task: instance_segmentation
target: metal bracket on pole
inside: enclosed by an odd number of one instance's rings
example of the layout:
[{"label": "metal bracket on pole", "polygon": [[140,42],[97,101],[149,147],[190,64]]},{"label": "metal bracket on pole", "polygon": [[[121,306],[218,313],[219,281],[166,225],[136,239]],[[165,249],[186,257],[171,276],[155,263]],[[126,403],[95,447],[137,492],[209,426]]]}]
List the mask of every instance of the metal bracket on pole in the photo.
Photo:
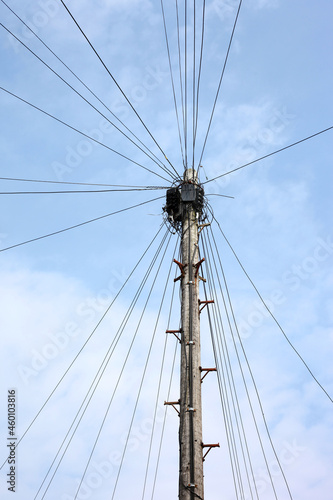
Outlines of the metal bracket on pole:
[{"label": "metal bracket on pole", "polygon": [[180,404],[180,400],[173,402],[166,402],[165,400],[164,405],[169,405],[173,407],[175,409],[179,416],[180,414],[180,413],[178,409],[177,409],[175,405],[179,405]]},{"label": "metal bracket on pole", "polygon": [[204,368],[200,367],[200,371],[205,373],[201,379],[201,383],[205,377],[206,377],[208,373],[214,371],[216,372],[218,370],[215,368]]},{"label": "metal bracket on pole", "polygon": [[203,454],[202,460],[205,461],[205,458],[212,448],[220,447],[220,444],[219,443],[215,444],[206,444],[202,443],[202,448],[208,448],[208,449],[204,455]]},{"label": "metal bracket on pole", "polygon": [[174,335],[177,339],[179,342],[180,343],[181,343],[181,339],[180,338],[177,334],[177,333],[181,333],[183,331],[180,329],[178,330],[166,330],[166,333],[170,333]]},{"label": "metal bracket on pole", "polygon": [[209,300],[203,301],[199,300],[199,306],[203,304],[203,308],[202,306],[199,310],[199,313],[201,313],[201,312],[207,304],[212,303],[214,303],[214,300]]},{"label": "metal bracket on pole", "polygon": [[187,264],[184,265],[175,259],[173,261],[177,264],[180,269],[181,273],[182,274],[178,277],[174,279],[174,283],[175,282],[185,277],[185,268]]}]

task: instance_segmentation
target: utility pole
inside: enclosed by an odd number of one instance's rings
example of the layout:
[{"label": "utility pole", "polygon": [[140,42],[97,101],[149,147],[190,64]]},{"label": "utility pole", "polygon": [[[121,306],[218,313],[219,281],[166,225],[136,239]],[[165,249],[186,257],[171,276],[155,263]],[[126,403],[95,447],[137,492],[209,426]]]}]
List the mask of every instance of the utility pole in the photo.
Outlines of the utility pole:
[{"label": "utility pole", "polygon": [[181,254],[182,262],[175,261],[180,268],[181,276],[175,280],[181,279],[181,328],[179,332],[181,345],[180,391],[179,410],[180,423],[179,434],[180,459],[179,484],[179,500],[186,500],[204,499],[203,476],[202,408],[201,397],[201,369],[199,303],[199,269],[202,261],[199,260],[198,238],[199,220],[202,213],[204,192],[202,187],[198,184],[197,173],[194,169],[186,169],[184,176],[184,181],[177,187],[171,188],[167,193],[167,204],[165,208],[169,221],[181,234]]},{"label": "utility pole", "polygon": [[[180,425],[179,432],[180,454],[179,500],[193,500],[197,497],[204,499],[203,486],[202,432],[201,376],[200,330],[199,313],[199,260],[198,237],[198,219],[199,215],[194,203],[196,198],[190,194],[197,191],[197,174],[191,168],[185,172],[182,199],[182,220],[181,251],[184,274],[181,281],[182,300],[181,307],[181,363],[180,386]],[[187,194],[185,188],[189,187]]]}]

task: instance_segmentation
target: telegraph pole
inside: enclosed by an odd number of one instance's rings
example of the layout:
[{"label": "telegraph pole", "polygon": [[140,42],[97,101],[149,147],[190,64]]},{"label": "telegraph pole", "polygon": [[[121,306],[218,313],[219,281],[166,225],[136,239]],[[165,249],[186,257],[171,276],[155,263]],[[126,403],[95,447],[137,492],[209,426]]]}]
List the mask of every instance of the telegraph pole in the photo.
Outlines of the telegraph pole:
[{"label": "telegraph pole", "polygon": [[182,274],[176,280],[181,279],[181,328],[179,332],[179,338],[181,345],[180,389],[179,412],[180,421],[179,434],[179,500],[187,500],[204,499],[203,476],[202,408],[201,397],[201,370],[199,303],[199,271],[201,263],[199,259],[198,239],[199,223],[203,208],[204,189],[198,184],[197,173],[194,169],[186,169],[183,182],[177,187],[171,188],[167,193],[167,204],[165,208],[170,223],[177,228],[181,235],[181,254],[182,262],[175,261],[179,267]]},{"label": "telegraph pole", "polygon": [[[204,499],[203,486],[202,431],[201,377],[201,370],[199,307],[199,261],[198,238],[198,212],[194,204],[193,195],[182,195],[182,202],[183,206],[182,215],[181,251],[184,274],[181,281],[182,300],[181,309],[181,363],[180,386],[180,425],[179,432],[180,454],[179,500],[193,500],[197,497]],[[195,193],[197,185],[197,174],[191,168],[185,172],[184,181],[184,186],[190,186]]]}]

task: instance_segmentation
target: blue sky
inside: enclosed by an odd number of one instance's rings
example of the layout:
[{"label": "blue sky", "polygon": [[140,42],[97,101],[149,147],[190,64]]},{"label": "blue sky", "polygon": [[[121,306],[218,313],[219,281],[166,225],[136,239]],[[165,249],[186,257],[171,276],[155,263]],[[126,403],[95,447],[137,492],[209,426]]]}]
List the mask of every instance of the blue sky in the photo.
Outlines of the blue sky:
[{"label": "blue sky", "polygon": [[[332,395],[332,303],[333,263],[332,202],[332,130],[283,152],[205,185],[206,195],[224,194],[235,198],[208,197],[216,217],[245,268],[290,339],[325,389]],[[8,388],[17,388],[18,435],[22,435],[161,226],[163,199],[73,230],[6,251],[0,254],[2,403],[1,419],[2,443],[6,438],[6,396]],[[210,179],[332,126],[332,5],[327,1],[309,2],[273,0],[249,0],[243,2],[201,168],[200,181]],[[243,341],[254,373],[273,440],[295,499],[330,499],[332,488],[332,405],[299,360],[261,304],[215,225],[215,231]],[[159,1],[69,1],[69,8],[175,168],[181,172],[182,164]],[[153,186],[170,184],[1,91],[0,176],[57,181]],[[34,499],[46,471],[113,336],[117,330],[157,248],[156,240],[99,329],[18,450],[18,499]],[[1,86],[114,149],[164,176],[151,160],[105,123],[105,119],[89,106],[1,27]],[[164,191],[47,195],[1,195],[0,249],[164,195]],[[160,159],[164,159],[58,1],[44,0],[23,2],[8,0],[8,4]],[[110,498],[143,367],[176,241],[173,237],[118,390],[107,422],[86,477],[86,498]],[[79,476],[120,371],[145,302],[145,296],[138,301],[93,402],[45,498],[67,500],[73,497]],[[155,395],[172,291],[169,287],[161,314],[145,383],[115,498],[141,497]],[[205,42],[201,83],[196,162],[201,150],[238,4],[232,0],[207,0]],[[204,380],[204,434],[208,442],[220,441],[221,449],[211,451],[205,463],[206,496],[215,500],[222,498],[221,473],[227,499],[235,499],[215,376]],[[168,411],[160,473],[155,496],[162,500],[177,495],[178,423],[176,412]],[[1,22],[108,117],[108,112],[23,26],[1,2]],[[156,426],[157,436],[161,432],[175,345],[170,339],[168,344]],[[164,6],[170,41],[172,67],[177,78],[177,38],[174,2]],[[254,467],[262,499],[273,499],[250,429],[247,436],[254,447]],[[56,190],[60,185],[1,181],[1,191]],[[214,362],[207,332],[207,319],[203,319],[203,359],[207,365]],[[269,460],[281,499],[288,498],[271,454]],[[173,308],[172,326],[179,322],[178,290]],[[177,377],[175,373],[170,398],[178,399]],[[1,498],[10,498],[2,475]],[[150,498],[152,484],[150,475],[145,498]],[[244,419],[251,430],[250,417],[245,411]],[[189,39],[193,34],[192,22],[188,24]],[[156,447],[152,450],[152,463],[156,458]]]}]

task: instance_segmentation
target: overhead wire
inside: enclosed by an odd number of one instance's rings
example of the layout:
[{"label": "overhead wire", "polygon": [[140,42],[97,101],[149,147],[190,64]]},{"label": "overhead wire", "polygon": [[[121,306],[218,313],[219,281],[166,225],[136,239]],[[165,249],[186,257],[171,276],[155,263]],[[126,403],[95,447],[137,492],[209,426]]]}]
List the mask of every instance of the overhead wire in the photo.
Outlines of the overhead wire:
[{"label": "overhead wire", "polygon": [[[162,249],[167,237],[167,232],[165,232],[164,236],[148,268],[144,277],[141,282],[118,330],[109,347],[107,352],[104,357],[103,361],[94,378],[85,397],[82,402],[80,407],[76,414],[68,431],[60,446],[56,455],[46,474],[42,483],[35,497],[36,500],[37,496],[43,485],[64,445],[69,434],[76,421],[77,421],[76,426],[69,439],[50,480],[44,493],[42,498],[44,498],[68,449],[86,411],[92,399],[117,345],[137,302],[151,272]],[[109,405],[111,405],[115,393],[121,376],[119,376],[118,381]],[[80,487],[78,487],[76,495],[78,494]],[[82,412],[81,411],[85,403],[85,406]]]},{"label": "overhead wire", "polygon": [[[165,430],[166,422],[167,415],[168,405],[165,405],[164,415],[163,420],[161,433],[157,456],[154,476],[153,483],[152,487],[151,500],[153,500],[155,494],[156,484],[159,467],[161,456]],[[179,350],[178,345],[178,341],[175,345],[173,359],[170,374],[170,376],[166,401],[170,401],[170,396],[173,379],[176,359],[176,356]],[[168,330],[170,325],[171,311],[171,306],[170,308],[168,320]],[[180,261],[181,249],[179,245],[179,254],[178,258]],[[175,282],[174,280],[173,295],[175,290]],[[179,331],[181,326],[179,321]],[[176,277],[176,271],[175,274]]]},{"label": "overhead wire", "polygon": [[228,60],[231,47],[233,40],[234,35],[238,20],[240,11],[242,4],[242,0],[240,0],[234,22],[233,27],[228,46],[220,78],[216,95],[214,100],[213,107],[210,118],[201,154],[198,166],[201,164],[205,149],[213,118],[215,112],[216,106],[225,72],[226,67]]},{"label": "overhead wire", "polygon": [[218,194],[214,193],[205,193],[205,196],[217,196],[227,198],[234,199],[235,197],[227,195]]},{"label": "overhead wire", "polygon": [[[241,337],[240,336],[230,296],[223,267],[216,242],[211,227],[210,231],[214,240],[216,254],[218,259],[229,304],[239,343],[240,343],[244,358],[246,362],[257,398],[261,412],[263,421],[269,442],[275,457],[275,459],[282,475],[290,498],[292,498],[291,492],[273,443],[267,423],[265,418],[261,401],[259,394],[248,359],[245,352]],[[252,404],[248,390],[243,369],[235,340],[235,335],[232,333],[231,335],[234,347],[243,381],[254,424],[262,452],[271,486],[276,500],[278,498],[274,483],[273,478],[265,451]],[[219,274],[216,268],[217,277],[219,282],[221,294],[224,301],[225,301],[221,283],[219,278]],[[249,455],[248,455],[251,468],[252,481],[254,481],[253,476],[253,472]],[[232,332],[232,328],[230,322],[229,315],[227,315],[230,328]],[[211,252],[213,252],[211,243],[209,242]],[[247,443],[246,437],[244,434],[245,443]],[[216,267],[214,256],[213,259]],[[254,482],[255,488],[257,484]],[[208,241],[209,239],[209,233],[208,235]]]},{"label": "overhead wire", "polygon": [[[152,293],[155,284],[171,238],[171,234],[170,234],[163,254],[151,286],[149,291],[148,296],[143,307],[142,312],[139,319],[130,345],[127,351],[126,357],[123,364],[121,371],[118,377],[116,385],[104,415],[92,448],[90,453],[83,473],[75,495],[74,500],[76,500],[86,473],[88,469],[90,463],[94,452],[98,442],[103,428],[110,410],[113,399],[121,378],[129,357],[132,348],[138,332]],[[119,477],[119,472],[121,468],[123,461],[123,455],[118,471],[117,478]],[[164,243],[167,239],[168,231],[166,231],[164,238]],[[157,257],[157,255],[154,263],[155,264]],[[145,366],[145,371],[146,369],[147,363]]]},{"label": "overhead wire", "polygon": [[125,188],[121,189],[115,189],[93,190],[71,190],[49,191],[26,191],[4,192],[0,192],[0,195],[36,195],[40,194],[44,195],[53,194],[73,194],[77,193],[79,194],[90,193],[88,194],[97,193],[123,192],[140,192],[144,191],[144,192],[158,189],[166,189],[164,188]]},{"label": "overhead wire", "polygon": [[180,36],[180,30],[179,11],[178,0],[175,0],[176,15],[177,35],[178,59],[179,74],[180,90],[181,97],[182,117],[183,124],[184,146],[184,157],[185,155],[184,162],[185,160],[184,171],[187,167],[187,146],[185,126],[185,109],[184,96],[183,81],[182,72],[183,74],[182,65],[181,49]]},{"label": "overhead wire", "polygon": [[[214,302],[213,315],[218,316],[223,335],[223,341],[220,333],[221,341],[217,340],[219,351],[222,346],[223,360],[223,365],[221,359],[221,366],[225,366],[227,374],[229,389],[232,399],[232,404],[236,422],[242,453],[249,488],[251,495],[253,499],[250,477],[251,475],[252,483],[255,487],[256,495],[258,499],[258,493],[252,463],[241,410],[235,383],[235,379],[232,368],[227,339],[223,327],[219,303],[219,299],[217,293],[217,287],[215,283],[213,267],[217,278],[229,329],[232,338],[234,334],[226,301],[219,274],[215,257],[209,235],[209,232],[203,234],[204,240],[204,245],[208,257],[206,266],[209,267],[209,282],[211,293],[214,297]],[[216,325],[216,335],[218,335],[219,329]],[[233,344],[236,352],[237,347],[235,341]],[[249,472],[247,462],[249,465],[250,470]],[[217,247],[214,251],[218,252]],[[209,308],[207,313],[210,313]]]},{"label": "overhead wire", "polygon": [[110,71],[97,51],[69,9],[63,0],[60,0],[65,9],[81,33],[97,57],[108,74],[131,108],[145,129],[167,161],[175,173],[175,179],[179,179],[179,174],[169,160],[159,144],[154,137],[129,99],[115,78]]},{"label": "overhead wire", "polygon": [[194,182],[194,169],[195,163],[194,165],[195,151],[195,116],[196,110],[195,112],[196,102],[196,0],[193,0],[193,64],[193,74],[192,79],[193,77],[192,86],[192,166],[193,172],[192,179]]},{"label": "overhead wire", "polygon": [[[163,222],[159,228],[157,232],[148,245],[122,285],[119,290],[106,309],[88,337],[72,361],[67,368],[64,373],[55,386],[44,403],[35,416],[29,425],[23,433],[20,438],[17,442],[16,446],[18,446],[30,429],[40,415],[42,411],[58,388],[63,380],[87,345],[108,313],[131,278],[139,266],[161,231],[164,226]],[[6,461],[1,465],[0,470],[2,469],[6,462]]]},{"label": "overhead wire", "polygon": [[[84,398],[79,409],[76,414],[68,431],[60,446],[56,455],[45,476],[43,481],[35,497],[36,499],[59,454],[64,445],[69,434],[76,421],[76,425],[71,435],[55,468],[42,497],[41,500],[44,498],[51,485],[56,474],[81,422],[83,417],[86,412],[114,352],[116,347],[133,312],[136,304],[144,288],[165,243],[169,232],[166,231],[154,256],[148,267],[148,268],[122,321],[120,326],[109,347],[97,372]],[[83,481],[85,473],[88,467],[94,451],[107,415],[112,403],[131,350],[138,330],[138,327],[133,338],[124,363],[106,411],[105,416],[100,427],[94,446],[91,452],[86,466],[85,471],[81,477],[81,481],[78,485],[74,499],[76,499]],[[82,409],[85,403],[84,409]]]},{"label": "overhead wire", "polygon": [[[239,409],[238,397],[236,392],[233,371],[231,367],[229,352],[222,320],[220,310],[213,273],[212,260],[214,264],[213,257],[209,248],[205,232],[202,232],[202,238],[203,251],[206,257],[205,261],[207,273],[207,279],[210,295],[214,302],[214,307],[212,311],[216,334],[216,340],[214,340],[213,328],[211,326],[211,321],[209,307],[208,308],[212,342],[214,355],[218,372],[218,376],[222,376],[222,392],[220,391],[222,398],[222,407],[226,426],[226,430],[229,434],[230,452],[231,458],[235,465],[234,478],[236,491],[237,491],[236,482],[238,485],[239,493],[242,499],[245,496],[242,477],[241,467],[236,435],[238,435],[238,439],[249,485],[250,485],[249,477],[243,444],[241,435],[240,424],[242,428],[242,418]],[[218,338],[218,332],[221,328],[222,333]],[[206,288],[204,285],[205,297],[207,296]],[[235,430],[233,421],[237,422]],[[220,363],[218,360],[218,352],[220,356]],[[226,315],[228,316],[228,312],[225,306]],[[229,400],[230,393],[231,403]],[[245,443],[247,444],[246,439],[245,435]],[[251,491],[251,499],[253,497]]]},{"label": "overhead wire", "polygon": [[168,179],[153,171],[148,168],[125,155],[108,146],[100,141],[78,129],[75,127],[70,125],[64,121],[47,112],[39,107],[19,96],[0,86],[0,90],[1,90],[12,96],[31,107],[35,109],[65,126],[70,129],[76,132],[94,142],[125,159],[151,173],[159,177],[168,182]]},{"label": "overhead wire", "polygon": [[[164,415],[163,420],[161,433],[156,463],[155,472],[154,476],[152,489],[151,500],[153,500],[155,493],[157,478],[160,463],[162,448],[165,432],[166,421],[168,408],[168,405],[165,405]],[[170,377],[167,395],[167,401],[171,400],[170,399],[171,390],[173,379],[177,354],[179,349],[177,343],[175,343],[174,353],[173,358],[172,364],[170,372]]]},{"label": "overhead wire", "polygon": [[161,0],[161,7],[163,22],[165,37],[167,51],[169,66],[170,77],[171,79],[173,97],[176,117],[178,132],[180,144],[182,159],[183,165],[185,169],[185,163],[183,147],[182,139],[181,135],[179,118],[178,111],[175,87],[173,74],[171,60],[169,44],[167,29],[165,16],[163,0]]},{"label": "overhead wire", "polygon": [[0,180],[5,180],[21,182],[45,183],[53,184],[72,185],[97,186],[109,187],[134,189],[133,188],[152,190],[164,189],[168,189],[169,186],[149,186],[127,185],[120,185],[100,183],[75,182],[50,180],[32,179],[20,178],[4,177],[0,177]]},{"label": "overhead wire", "polygon": [[[234,484],[237,497],[240,495],[244,499],[244,490],[242,478],[240,454],[243,459],[243,463],[246,465],[244,450],[239,425],[239,416],[236,408],[235,399],[238,407],[238,400],[237,393],[234,392],[234,376],[230,366],[230,361],[229,352],[225,337],[225,333],[215,289],[209,254],[207,248],[207,243],[203,243],[203,248],[205,249],[207,274],[207,280],[210,296],[214,301],[214,306],[211,313],[208,308],[207,312],[210,326],[211,338],[218,377],[218,381],[220,388],[221,401],[226,429],[227,439],[230,449],[231,459],[234,463]],[[212,326],[211,314],[213,317],[216,338],[214,338],[214,330]],[[241,455],[238,449],[237,441],[239,441],[241,449]],[[207,296],[206,287],[205,285],[205,297]],[[234,420],[236,423],[236,428],[234,425]],[[248,469],[245,467],[246,473]],[[237,492],[237,484],[239,490]]]},{"label": "overhead wire", "polygon": [[[235,494],[237,500],[240,498],[240,494],[244,499],[241,489],[242,489],[240,471],[240,466],[238,453],[235,440],[235,435],[233,430],[231,412],[229,400],[227,395],[226,376],[225,370],[222,363],[218,358],[218,351],[221,347],[216,345],[216,339],[214,338],[211,314],[208,309],[209,328],[214,356],[217,372],[217,376],[222,412],[224,423],[227,446],[229,457]],[[216,319],[213,314],[214,323],[216,323]]]},{"label": "overhead wire", "polygon": [[258,296],[260,300],[268,312],[288,343],[300,360],[312,378],[327,397],[333,404],[333,400],[326,390],[316,377],[311,370],[309,366],[293,344],[290,340],[282,327],[276,318],[267,305],[261,294],[251,278],[245,269],[235,251],[227,238],[220,225],[216,218],[213,216],[216,223],[222,235],[236,259],[238,263],[242,270],[254,289]]},{"label": "overhead wire", "polygon": [[[239,331],[227,283],[222,263],[215,238],[211,226],[210,229],[222,275],[225,288],[228,299],[230,309],[238,339],[249,373],[255,392],[260,409],[266,433],[267,436],[276,461],[281,473],[290,499],[292,500],[292,494],[279,458],[272,439],[264,412],[261,400],[255,379],[247,356],[244,347]],[[266,466],[270,479],[271,484],[276,500],[278,499],[272,476],[263,446],[256,420],[254,415],[254,411],[248,391],[243,370],[234,336],[232,334],[232,339],[234,344],[235,350],[246,391],[247,396],[256,430],[261,447]]]},{"label": "overhead wire", "polygon": [[[148,365],[150,358],[152,350],[153,345],[156,337],[156,333],[166,292],[173,262],[171,261],[167,279],[157,316],[149,348],[140,382],[139,389],[132,414],[130,425],[128,430],[122,455],[115,483],[112,494],[111,500],[113,500],[116,492],[127,448],[130,436],[140,397],[147,371]],[[167,247],[162,258],[154,280],[141,316],[140,321],[144,313],[146,306],[147,306],[157,278],[160,269],[166,253]],[[172,235],[170,234],[167,246],[170,242]],[[175,253],[178,242],[177,240],[174,252]]]},{"label": "overhead wire", "polygon": [[[161,433],[156,462],[156,464],[153,482],[152,489],[151,500],[153,500],[155,493],[157,478],[160,462],[163,443],[164,439],[166,422],[168,407],[168,405],[165,405],[164,415],[163,420]],[[171,390],[173,379],[175,367],[176,357],[179,349],[177,343],[175,345],[173,359],[170,373],[170,377],[166,401],[169,401],[170,399]]]},{"label": "overhead wire", "polygon": [[58,73],[48,64],[31,49],[18,37],[8,28],[1,23],[0,22],[0,26],[3,28],[13,37],[24,47],[36,58],[43,64],[55,75],[65,84],[77,95],[93,109],[109,123],[120,133],[150,159],[160,168],[172,178],[174,178],[173,174],[166,167],[162,165],[157,161],[123,131],[113,122],[95,106],[78,91],[70,84]]},{"label": "overhead wire", "polygon": [[[230,461],[232,475],[235,494],[237,500],[239,499],[238,488],[237,486],[236,475],[238,480],[237,470],[236,470],[235,462],[234,449],[232,445],[230,433],[229,428],[230,426],[228,412],[228,401],[226,397],[226,392],[224,386],[224,372],[223,365],[219,363],[217,351],[216,342],[213,333],[213,329],[211,315],[209,308],[208,307],[207,313],[208,317],[209,329],[211,337],[213,351],[215,363],[217,371],[217,377],[221,403],[222,413],[225,425],[226,437],[228,450]],[[204,288],[205,298],[207,300],[206,284],[204,284]]]},{"label": "overhead wire", "polygon": [[[165,339],[161,361],[161,365],[156,394],[154,411],[152,429],[150,437],[148,454],[143,486],[142,495],[142,500],[144,499],[147,483],[149,469],[152,449],[154,434],[155,430],[157,413],[160,395],[162,381],[162,377],[164,373],[164,368],[165,364],[167,347],[168,341],[168,334],[166,334]],[[179,243],[179,237],[177,234],[177,239],[175,248],[166,282],[161,302],[160,310],[161,312],[162,305],[170,278],[172,265],[173,265],[177,247]],[[175,282],[173,282],[173,286],[172,291],[170,302],[169,313],[167,323],[167,331],[170,327],[171,316],[173,305],[175,290]]]},{"label": "overhead wire", "polygon": [[[229,174],[235,171],[245,167],[275,154],[291,147],[313,137],[329,130],[333,128],[333,127],[329,127],[329,128],[315,134],[295,143],[280,149],[268,155],[266,155],[247,164],[239,167],[214,178],[212,179],[206,181],[210,182],[224,176]],[[250,280],[250,281],[254,287],[260,298],[263,303],[269,312],[270,312],[264,301],[256,288],[253,284],[252,280],[249,278],[242,265],[243,264],[240,264],[246,275]],[[99,191],[73,191],[76,192],[109,192],[114,190],[101,190]],[[195,129],[195,133],[196,135],[198,115],[197,117],[198,109],[198,104],[196,107],[196,122]],[[199,77],[198,75],[197,97],[198,99],[199,89]],[[285,334],[276,320],[273,315],[274,322],[275,321],[276,322],[284,335],[286,336]],[[326,393],[325,389],[319,384],[331,401],[332,401],[331,397]],[[193,163],[194,161],[194,144],[195,140],[193,143]],[[17,193],[0,193],[1,194],[19,194]],[[99,218],[84,223],[83,224],[88,224],[86,223],[91,222],[94,220],[98,220]],[[200,159],[200,163],[204,152],[204,150],[203,149],[202,154]],[[40,239],[49,236],[47,235],[36,239]],[[232,250],[234,252],[228,241],[229,240],[226,240],[228,244]],[[107,217],[114,214],[109,214],[102,217]],[[313,375],[312,373],[307,366],[308,365],[304,365],[309,369],[311,375]],[[206,138],[207,139],[208,134],[210,130],[208,130]],[[25,243],[22,243],[14,246],[18,246]],[[127,209],[124,210],[130,210],[128,209],[133,208],[135,207],[131,207]],[[300,358],[300,354],[296,351],[296,352]],[[47,181],[37,181],[40,182],[49,182]],[[6,250],[14,247],[8,247]],[[162,188],[153,188],[156,189],[164,189]],[[204,148],[205,148],[206,140],[205,140]],[[77,184],[83,184],[81,183],[74,183]],[[224,196],[222,195],[215,195],[218,196]],[[36,241],[34,240],[30,240],[29,242],[32,241]],[[194,116],[193,118],[193,124],[194,122]],[[61,192],[65,194],[65,191]],[[66,192],[70,193],[72,192],[68,191]],[[236,255],[235,253],[235,255],[238,261],[238,259]],[[304,364],[304,360],[301,359]],[[70,184],[75,184],[73,183],[67,183]],[[34,193],[29,193],[30,194],[36,194]],[[28,194],[27,192],[23,194]],[[294,350],[296,349],[292,346]],[[193,103],[193,108],[194,108],[194,104]],[[194,132],[193,133],[193,138],[194,136]],[[75,227],[79,227],[77,226],[72,226]],[[225,237],[223,233],[222,231],[223,236]],[[54,234],[58,234],[56,233],[51,233]],[[193,94],[194,96],[194,92],[193,90]],[[52,193],[48,193],[46,194],[50,194]],[[288,339],[287,339],[289,343],[290,343]],[[202,183],[205,184],[206,182]],[[200,70],[199,73],[200,75]],[[193,166],[194,168],[194,163]],[[55,182],[57,181],[52,181]],[[231,198],[233,197],[228,197]],[[155,200],[150,200],[153,201]],[[144,202],[147,203],[149,202]],[[119,212],[114,212],[117,213]],[[70,229],[72,228],[67,228]],[[194,113],[194,109],[193,110]]]},{"label": "overhead wire", "polygon": [[2,252],[21,246],[53,236],[91,223],[100,220],[104,219],[109,217],[138,207],[152,202],[161,199],[165,196],[161,196],[129,207],[107,214],[82,222],[66,228],[59,230],[28,240],[0,249],[0,252]]},{"label": "overhead wire", "polygon": [[[199,111],[199,99],[200,87],[202,68],[203,55],[204,45],[205,23],[206,0],[203,0],[202,16],[201,39],[200,52],[199,65],[197,82],[196,87],[196,103],[195,122],[194,145],[194,149],[195,147],[196,140],[197,134],[198,121]],[[193,165],[194,167],[194,163],[193,161]]]},{"label": "overhead wire", "polygon": [[206,181],[201,184],[206,184],[210,182],[214,181],[222,177],[230,174],[246,167],[267,158],[279,153],[313,138],[322,134],[328,131],[333,130],[333,126],[331,126],[311,135],[304,138],[277,150],[254,160],[224,173]]},{"label": "overhead wire", "polygon": [[[210,249],[210,254],[214,264],[217,277],[219,284],[220,292],[222,297],[234,347],[246,393],[256,431],[260,445],[273,492],[276,499],[278,499],[265,450],[263,444],[247,386],[243,369],[235,340],[231,323],[225,300],[221,282],[219,276],[210,238],[209,233],[203,238],[208,240],[208,245],[206,242],[206,249],[207,255],[209,255],[208,246]],[[292,498],[292,496],[283,470],[274,446],[264,414],[261,401],[249,362],[245,352],[241,337],[239,333],[226,279],[217,244],[210,226],[210,230],[214,242],[216,255],[218,259],[226,293],[228,298],[229,306],[237,335],[238,340],[241,346],[244,358],[246,362],[259,404],[268,439],[288,491],[289,497]],[[257,488],[253,476],[253,472],[246,436],[242,422],[241,412],[239,408],[238,413],[241,420],[241,426],[251,472],[252,479],[257,493]],[[219,313],[218,300],[216,295],[213,291],[217,288],[211,285],[211,293],[216,303],[216,309]],[[224,366],[231,368],[230,361],[227,363],[224,362]],[[211,282],[212,271],[210,271],[208,282]],[[227,408],[229,407],[228,403],[224,401],[223,405]],[[236,399],[238,401],[236,390],[234,387]],[[223,364],[221,364],[221,370],[224,371]],[[213,347],[215,357],[216,347]],[[250,489],[251,488],[248,475],[247,474]],[[215,307],[212,312],[214,316]],[[210,315],[209,307],[208,314]],[[225,340],[226,349],[227,344]],[[239,407],[237,402],[238,409]]]},{"label": "overhead wire", "polygon": [[188,77],[187,73],[188,69],[187,67],[188,55],[187,41],[188,39],[187,34],[187,30],[188,8],[187,10],[188,4],[187,0],[185,0],[184,5],[185,10],[184,15],[184,22],[185,26],[184,33],[184,101],[185,123],[185,169],[189,168],[188,167],[188,158],[187,154],[188,144]]},{"label": "overhead wire", "polygon": [[[0,0],[20,21],[45,47],[75,78],[85,87],[88,92],[96,98],[100,103],[136,140],[154,157],[157,163],[160,167],[161,161],[157,157],[126,125],[98,96],[94,93],[90,87],[86,85],[68,65],[49,47],[27,23],[10,7],[7,4],[4,0]],[[163,163],[161,164],[165,167]]]}]

